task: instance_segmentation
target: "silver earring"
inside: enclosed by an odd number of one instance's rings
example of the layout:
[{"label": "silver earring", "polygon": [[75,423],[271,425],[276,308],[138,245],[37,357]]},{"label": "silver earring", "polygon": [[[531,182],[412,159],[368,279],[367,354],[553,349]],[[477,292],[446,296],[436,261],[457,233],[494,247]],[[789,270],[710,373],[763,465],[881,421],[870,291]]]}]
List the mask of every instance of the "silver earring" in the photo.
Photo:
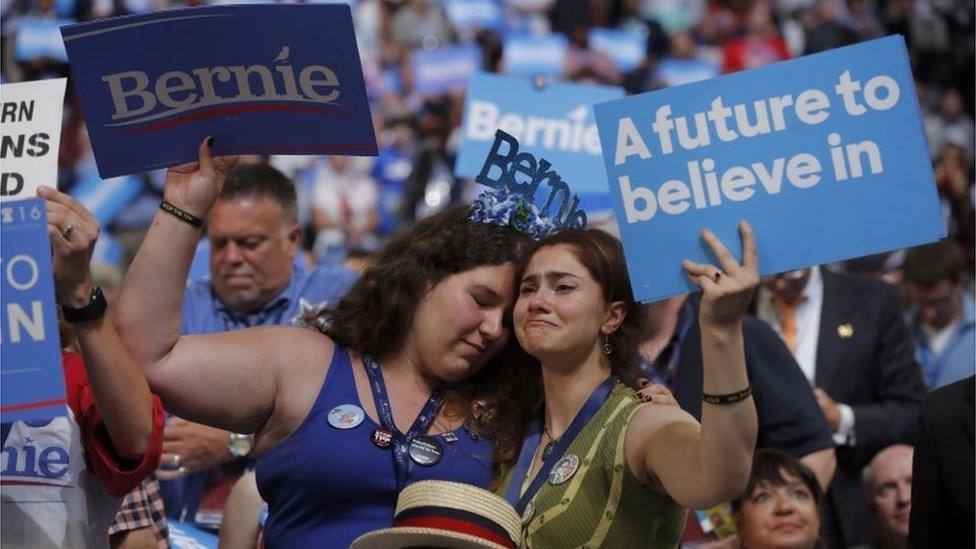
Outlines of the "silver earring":
[{"label": "silver earring", "polygon": [[609,341],[609,337],[606,333],[605,336],[605,341],[603,347],[603,351],[605,355],[611,355],[613,351],[613,348]]}]

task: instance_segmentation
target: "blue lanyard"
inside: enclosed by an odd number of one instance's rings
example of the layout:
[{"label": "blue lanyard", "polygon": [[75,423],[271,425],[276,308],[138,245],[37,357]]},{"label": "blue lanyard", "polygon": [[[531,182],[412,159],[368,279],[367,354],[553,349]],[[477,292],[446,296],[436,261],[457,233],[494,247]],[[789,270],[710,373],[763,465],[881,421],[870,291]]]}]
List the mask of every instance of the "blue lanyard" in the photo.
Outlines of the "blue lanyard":
[{"label": "blue lanyard", "polygon": [[403,490],[410,467],[408,454],[410,444],[415,437],[426,432],[435,419],[443,397],[438,393],[432,394],[409,430],[406,434],[401,433],[396,427],[382,374],[377,363],[371,356],[365,355],[363,360],[370,383],[379,418],[382,425],[393,433],[394,443],[392,450],[398,490]]},{"label": "blue lanyard", "polygon": [[548,477],[551,470],[562,458],[565,451],[582,430],[608,399],[616,382],[615,376],[610,376],[592,392],[548,457],[544,458],[541,468],[526,491],[519,498],[519,490],[533,462],[541,436],[542,428],[541,422],[537,420],[530,426],[529,433],[524,441],[514,473],[507,494],[507,499],[516,509],[519,515],[523,514],[526,507]]}]

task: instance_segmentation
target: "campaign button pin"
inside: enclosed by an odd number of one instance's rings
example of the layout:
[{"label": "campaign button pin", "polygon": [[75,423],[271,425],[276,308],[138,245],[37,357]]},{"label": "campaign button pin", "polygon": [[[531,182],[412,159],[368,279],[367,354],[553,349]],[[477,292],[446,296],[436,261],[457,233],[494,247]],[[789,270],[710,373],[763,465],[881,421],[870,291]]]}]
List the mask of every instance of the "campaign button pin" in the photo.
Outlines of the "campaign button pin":
[{"label": "campaign button pin", "polygon": [[359,406],[352,404],[345,404],[334,407],[328,414],[328,421],[331,426],[340,429],[350,429],[354,428],[362,423],[365,417],[365,413]]},{"label": "campaign button pin", "polygon": [[566,482],[575,474],[579,467],[580,461],[577,455],[570,454],[559,460],[550,473],[548,478],[548,482],[553,485],[559,485]]},{"label": "campaign button pin", "polygon": [[371,439],[374,445],[382,449],[389,449],[393,444],[393,434],[391,430],[381,427],[374,430],[371,436]]},{"label": "campaign button pin", "polygon": [[412,460],[420,465],[430,467],[436,465],[443,458],[443,447],[439,441],[433,437],[424,435],[414,438],[411,442],[409,448],[409,454]]}]

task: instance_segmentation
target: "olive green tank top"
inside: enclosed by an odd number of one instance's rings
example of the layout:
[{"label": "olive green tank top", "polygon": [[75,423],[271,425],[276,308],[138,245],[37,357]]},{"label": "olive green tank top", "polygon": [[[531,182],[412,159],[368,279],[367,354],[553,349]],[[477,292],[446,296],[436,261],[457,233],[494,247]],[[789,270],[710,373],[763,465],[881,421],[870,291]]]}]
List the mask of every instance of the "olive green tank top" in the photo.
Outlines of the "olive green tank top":
[{"label": "olive green tank top", "polygon": [[[562,460],[552,469],[556,472],[537,492],[527,510],[523,521],[522,548],[606,547],[611,548],[676,548],[685,524],[686,510],[665,496],[640,483],[627,466],[624,453],[626,427],[633,416],[644,404],[635,397],[632,389],[618,382],[607,400],[567,449]],[[515,471],[509,470],[497,492],[504,497]],[[532,479],[521,479],[523,492]]]}]

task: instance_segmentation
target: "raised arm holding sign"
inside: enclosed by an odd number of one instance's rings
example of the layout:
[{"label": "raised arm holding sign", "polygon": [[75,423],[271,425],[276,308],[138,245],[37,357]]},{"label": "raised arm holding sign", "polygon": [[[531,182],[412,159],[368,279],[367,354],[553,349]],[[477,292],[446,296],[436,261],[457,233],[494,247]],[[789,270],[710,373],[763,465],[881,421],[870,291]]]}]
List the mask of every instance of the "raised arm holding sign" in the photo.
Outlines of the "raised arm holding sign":
[{"label": "raised arm holding sign", "polygon": [[[93,216],[70,197],[44,185],[38,191],[45,201],[9,202],[39,209],[37,217],[50,240],[44,239],[44,259],[50,258],[53,247],[53,279],[66,323],[62,325],[64,338],[75,337],[81,354],[64,349],[55,365],[58,378],[67,393],[59,405],[62,417],[41,421],[10,421],[20,416],[4,412],[2,485],[4,526],[0,541],[5,546],[27,547],[46,546],[77,548],[109,545],[108,529],[119,507],[119,498],[154,471],[159,461],[162,440],[163,410],[160,401],[151,395],[147,382],[124,347],[111,323],[105,318],[106,303],[99,289],[91,284],[89,265],[99,227]],[[35,270],[33,279],[46,281],[50,288],[52,270],[46,262],[44,270]],[[37,388],[41,381],[37,376],[28,379],[35,386],[14,385],[23,391]],[[4,364],[6,373],[9,342],[4,343]],[[4,375],[4,407],[9,382]],[[48,333],[56,346],[57,330]],[[39,361],[41,352],[30,360]],[[29,256],[15,255],[14,260]]]},{"label": "raised arm holding sign", "polygon": [[[335,154],[375,156],[377,150],[350,11],[347,5],[301,5],[212,6],[100,20],[61,28],[100,174],[105,178],[195,161],[195,143],[200,135],[214,135],[223,154]],[[173,37],[179,35],[179,48],[172,47]]]}]

